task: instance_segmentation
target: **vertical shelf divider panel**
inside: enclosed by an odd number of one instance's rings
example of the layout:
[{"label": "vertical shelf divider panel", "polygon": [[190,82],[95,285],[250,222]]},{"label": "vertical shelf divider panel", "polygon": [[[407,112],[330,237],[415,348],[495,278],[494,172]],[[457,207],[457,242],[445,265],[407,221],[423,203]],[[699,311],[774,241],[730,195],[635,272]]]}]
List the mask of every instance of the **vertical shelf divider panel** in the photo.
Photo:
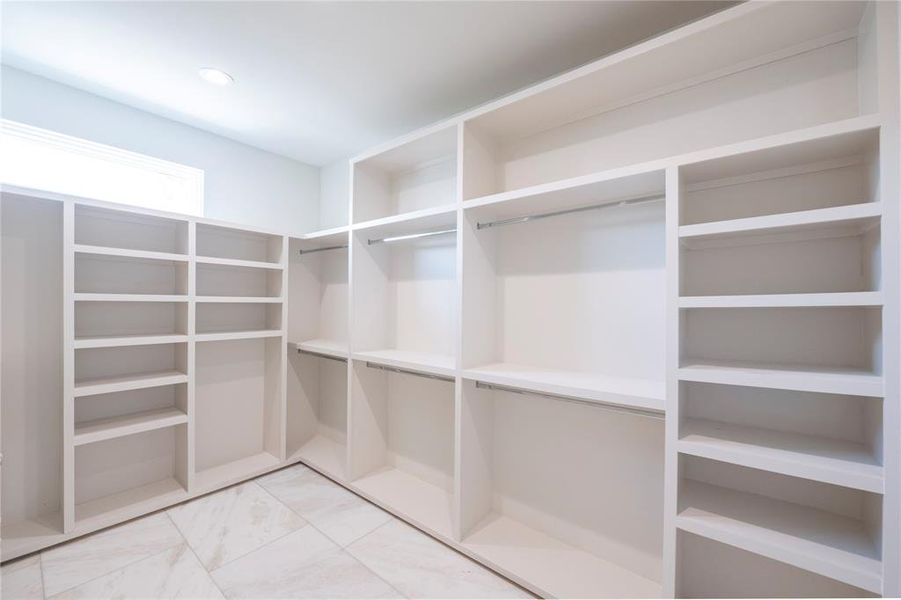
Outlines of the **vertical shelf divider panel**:
[{"label": "vertical shelf divider panel", "polygon": [[75,203],[68,199],[63,206],[64,215],[63,222],[64,233],[63,254],[64,265],[63,272],[63,323],[64,329],[63,390],[63,486],[63,533],[69,533],[75,528],[75,452],[74,439],[75,417],[74,395],[75,381],[75,315],[74,311],[75,277]]}]

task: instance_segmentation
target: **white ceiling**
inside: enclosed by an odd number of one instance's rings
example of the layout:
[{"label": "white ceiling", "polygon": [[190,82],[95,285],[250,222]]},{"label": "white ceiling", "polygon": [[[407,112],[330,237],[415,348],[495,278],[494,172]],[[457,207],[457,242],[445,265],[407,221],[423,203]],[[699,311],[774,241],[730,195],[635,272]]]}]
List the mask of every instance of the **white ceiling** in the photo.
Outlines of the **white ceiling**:
[{"label": "white ceiling", "polygon": [[[554,75],[723,7],[720,2],[161,2],[2,2],[2,59],[3,63],[270,151],[320,166]],[[212,86],[196,76],[198,67],[215,66],[233,75],[237,84],[223,89]]]}]

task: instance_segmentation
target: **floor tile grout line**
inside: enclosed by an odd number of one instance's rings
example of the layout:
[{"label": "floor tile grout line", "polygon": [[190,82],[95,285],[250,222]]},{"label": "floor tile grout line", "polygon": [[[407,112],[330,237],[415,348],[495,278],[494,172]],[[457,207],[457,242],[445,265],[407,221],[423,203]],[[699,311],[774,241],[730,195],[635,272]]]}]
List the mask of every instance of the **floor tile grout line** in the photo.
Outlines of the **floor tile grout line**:
[{"label": "floor tile grout line", "polygon": [[40,570],[41,580],[41,597],[45,600],[47,599],[44,573],[43,564],[43,552],[38,554],[38,565]]},{"label": "floor tile grout line", "polygon": [[[270,490],[255,480],[252,480],[256,483],[267,493],[290,510],[305,520],[305,522],[315,529],[340,548],[344,549],[383,526],[395,518],[394,516],[362,497],[354,495],[369,506],[378,510],[383,513],[388,517],[388,521],[380,524],[371,530],[360,535],[348,542],[343,544],[333,538],[325,531],[318,526],[306,515],[295,509],[282,500]],[[326,478],[323,478],[330,484],[344,491],[348,490]]]},{"label": "floor tile grout line", "polygon": [[219,591],[223,598],[229,598],[220,587],[212,575],[212,574],[200,558],[183,533],[176,522],[166,510],[165,515],[176,529],[184,541],[184,545],[192,554],[215,587]]},{"label": "floor tile grout line", "polygon": [[61,594],[75,589],[87,584],[125,569],[143,561],[160,555],[178,546],[180,544],[176,544],[167,547],[164,549],[130,562],[105,573],[84,581],[76,585],[61,590],[50,596],[46,596],[46,589],[44,595],[45,599],[49,600]]}]

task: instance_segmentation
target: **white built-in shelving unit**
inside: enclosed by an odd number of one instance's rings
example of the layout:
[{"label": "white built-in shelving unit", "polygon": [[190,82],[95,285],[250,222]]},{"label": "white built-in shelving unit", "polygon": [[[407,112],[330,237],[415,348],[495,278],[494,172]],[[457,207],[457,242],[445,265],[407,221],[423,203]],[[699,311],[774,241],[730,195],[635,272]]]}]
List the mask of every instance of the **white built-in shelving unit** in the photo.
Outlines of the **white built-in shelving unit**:
[{"label": "white built-in shelving unit", "polygon": [[901,594],[901,415],[899,411],[899,272],[898,5],[873,2],[746,2],[371,151],[353,160],[347,210],[330,210],[319,231],[282,236],[214,223],[75,202],[3,197],[4,559],[292,462],[303,462],[543,597],[891,596]]}]

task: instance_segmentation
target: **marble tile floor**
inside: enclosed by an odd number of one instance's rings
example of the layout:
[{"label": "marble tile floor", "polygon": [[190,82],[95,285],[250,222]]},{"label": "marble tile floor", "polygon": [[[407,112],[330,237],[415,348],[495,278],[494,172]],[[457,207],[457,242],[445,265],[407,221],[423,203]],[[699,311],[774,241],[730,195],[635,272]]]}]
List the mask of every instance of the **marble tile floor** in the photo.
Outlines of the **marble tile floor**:
[{"label": "marble tile floor", "polygon": [[525,591],[304,466],[296,465],[1,566],[0,571],[0,596],[4,600],[36,599],[267,598],[532,598]]}]

